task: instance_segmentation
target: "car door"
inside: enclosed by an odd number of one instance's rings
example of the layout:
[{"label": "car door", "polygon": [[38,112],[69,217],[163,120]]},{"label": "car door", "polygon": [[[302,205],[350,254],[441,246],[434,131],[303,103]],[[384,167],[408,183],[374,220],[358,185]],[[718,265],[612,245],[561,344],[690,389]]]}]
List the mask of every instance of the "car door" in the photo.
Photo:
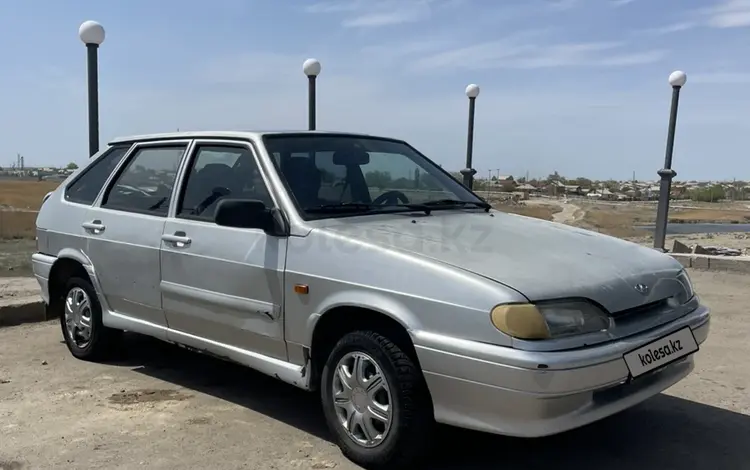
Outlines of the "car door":
[{"label": "car door", "polygon": [[161,301],[159,268],[161,237],[174,189],[178,169],[190,141],[168,141],[136,144],[110,180],[106,189],[88,212],[82,228],[88,233],[87,249],[103,294],[110,309],[137,322],[166,327]]},{"label": "car door", "polygon": [[174,209],[164,226],[161,249],[161,289],[163,306],[170,330],[168,334],[174,341],[206,344],[215,343],[258,353],[278,359],[286,359],[286,349],[283,339],[283,270],[286,258],[287,238],[269,236],[262,230],[225,227],[214,224],[214,215],[217,204],[223,197],[257,199],[272,207],[275,203],[260,172],[253,147],[247,142],[220,140],[197,140],[184,170],[178,199]]}]

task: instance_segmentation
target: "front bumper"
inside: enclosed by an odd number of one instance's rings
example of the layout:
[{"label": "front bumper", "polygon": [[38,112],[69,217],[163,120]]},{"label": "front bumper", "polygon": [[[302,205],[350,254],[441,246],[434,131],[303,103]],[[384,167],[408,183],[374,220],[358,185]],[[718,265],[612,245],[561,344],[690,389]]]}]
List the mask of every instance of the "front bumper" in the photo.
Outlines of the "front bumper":
[{"label": "front bumper", "polygon": [[52,267],[57,258],[52,256],[41,253],[35,253],[31,256],[33,272],[40,286],[41,296],[45,304],[49,305],[50,298],[49,291],[49,280]]},{"label": "front bumper", "polygon": [[667,389],[688,375],[694,367],[693,354],[631,381],[623,354],[686,326],[690,326],[698,343],[704,343],[709,331],[710,310],[702,305],[690,313],[674,321],[643,333],[606,344],[574,350],[557,352],[532,352],[469,341],[423,332],[412,332],[415,346],[433,401],[435,417],[438,422],[475,430],[519,437],[538,437],[555,434],[591,423],[628,408]]}]

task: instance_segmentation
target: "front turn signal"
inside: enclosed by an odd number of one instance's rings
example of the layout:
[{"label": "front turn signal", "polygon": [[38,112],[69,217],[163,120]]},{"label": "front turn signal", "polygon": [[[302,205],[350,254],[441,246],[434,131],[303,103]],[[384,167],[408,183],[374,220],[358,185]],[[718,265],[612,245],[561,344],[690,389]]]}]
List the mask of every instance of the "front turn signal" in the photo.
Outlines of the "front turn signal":
[{"label": "front turn signal", "polygon": [[546,322],[542,314],[536,306],[532,304],[506,304],[497,306],[492,310],[490,316],[492,324],[500,331],[514,338],[531,340],[536,339],[546,339],[550,338],[550,333]]}]

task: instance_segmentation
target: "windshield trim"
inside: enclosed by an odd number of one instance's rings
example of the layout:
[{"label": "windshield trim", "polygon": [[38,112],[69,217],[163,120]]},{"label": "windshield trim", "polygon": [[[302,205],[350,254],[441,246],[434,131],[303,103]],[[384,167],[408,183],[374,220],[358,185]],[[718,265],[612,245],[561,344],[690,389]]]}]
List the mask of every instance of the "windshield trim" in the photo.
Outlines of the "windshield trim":
[{"label": "windshield trim", "polygon": [[[312,221],[337,218],[357,217],[390,214],[401,214],[415,211],[410,209],[396,211],[392,210],[365,212],[344,212],[340,214],[331,214],[309,213],[299,204],[284,175],[276,161],[271,150],[267,144],[268,140],[288,138],[313,137],[340,137],[354,139],[376,140],[401,144],[408,148],[420,157],[434,169],[455,181],[480,203],[487,203],[486,200],[454,178],[453,175],[405,140],[388,137],[363,134],[356,134],[341,132],[299,132],[269,133],[261,136],[261,141],[274,169],[290,199],[299,217],[305,221]],[[475,208],[464,208],[456,206],[449,209],[464,210]],[[441,206],[439,210],[448,209]],[[431,211],[437,209],[433,207]]]}]

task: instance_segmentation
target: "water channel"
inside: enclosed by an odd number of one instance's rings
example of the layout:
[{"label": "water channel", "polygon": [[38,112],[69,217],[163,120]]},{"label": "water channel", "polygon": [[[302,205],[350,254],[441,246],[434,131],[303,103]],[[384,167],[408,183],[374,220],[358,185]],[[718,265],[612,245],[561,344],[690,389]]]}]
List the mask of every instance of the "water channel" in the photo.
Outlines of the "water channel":
[{"label": "water channel", "polygon": [[[667,234],[678,234],[682,235],[689,234],[716,233],[725,233],[750,232],[750,224],[709,223],[677,223],[677,224],[667,224]],[[655,225],[640,225],[636,228],[652,232],[654,231]]]}]

